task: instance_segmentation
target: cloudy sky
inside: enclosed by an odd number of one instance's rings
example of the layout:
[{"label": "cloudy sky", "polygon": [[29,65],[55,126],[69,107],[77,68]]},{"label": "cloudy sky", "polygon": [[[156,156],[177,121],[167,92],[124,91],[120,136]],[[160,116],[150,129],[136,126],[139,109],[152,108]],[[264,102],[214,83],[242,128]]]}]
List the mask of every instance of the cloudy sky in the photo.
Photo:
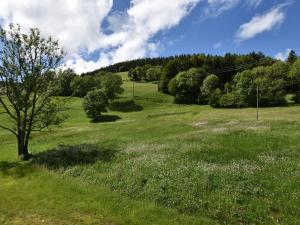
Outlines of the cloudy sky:
[{"label": "cloudy sky", "polygon": [[238,53],[247,53],[251,51],[262,51],[266,54],[277,58],[284,59],[289,51],[293,49],[300,54],[300,34],[299,29],[300,13],[300,1],[294,0],[1,0],[0,7],[0,23],[4,28],[11,22],[21,24],[24,30],[33,27],[38,27],[45,36],[51,36],[58,39],[67,52],[66,65],[73,68],[79,73],[90,71],[117,62],[144,57],[166,56],[178,54],[197,53],[223,54],[227,52]]}]

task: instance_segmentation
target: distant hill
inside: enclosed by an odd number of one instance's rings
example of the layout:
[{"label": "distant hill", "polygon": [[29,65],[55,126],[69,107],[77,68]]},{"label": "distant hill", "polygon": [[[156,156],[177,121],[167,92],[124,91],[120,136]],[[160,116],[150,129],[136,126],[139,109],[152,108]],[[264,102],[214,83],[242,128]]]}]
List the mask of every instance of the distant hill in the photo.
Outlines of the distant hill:
[{"label": "distant hill", "polygon": [[152,65],[153,66],[164,66],[171,61],[177,60],[181,64],[184,69],[188,69],[192,67],[200,67],[204,66],[210,69],[212,73],[214,72],[216,73],[225,69],[235,69],[240,66],[246,64],[250,68],[260,65],[268,64],[274,60],[260,52],[252,52],[248,54],[234,54],[228,53],[223,56],[214,55],[206,54],[192,54],[172,56],[168,57],[146,58],[127,61],[118,63],[105,67],[99,69],[91,72],[85,73],[82,75],[93,75],[101,71],[112,72],[114,73],[119,72],[124,72],[137,67],[138,66]]}]

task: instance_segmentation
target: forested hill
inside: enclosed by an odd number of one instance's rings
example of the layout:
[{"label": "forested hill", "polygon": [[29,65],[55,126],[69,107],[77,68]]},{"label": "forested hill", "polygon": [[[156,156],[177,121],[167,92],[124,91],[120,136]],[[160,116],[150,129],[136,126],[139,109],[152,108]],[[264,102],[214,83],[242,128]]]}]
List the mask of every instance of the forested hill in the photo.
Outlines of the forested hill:
[{"label": "forested hill", "polygon": [[[171,61],[177,62],[180,66],[182,70],[186,70],[193,67],[204,67],[212,73],[221,73],[224,71],[245,69],[245,66],[250,69],[259,65],[269,65],[274,60],[271,58],[266,56],[262,53],[250,52],[252,53],[242,55],[240,54],[234,54],[228,53],[223,56],[199,54],[187,55],[181,55],[168,57],[148,58],[139,59],[122,62],[87,73],[82,75],[92,75],[96,74],[100,71],[113,72],[125,72],[140,66],[150,65],[155,66],[164,66]],[[244,68],[238,68],[242,66]]]}]

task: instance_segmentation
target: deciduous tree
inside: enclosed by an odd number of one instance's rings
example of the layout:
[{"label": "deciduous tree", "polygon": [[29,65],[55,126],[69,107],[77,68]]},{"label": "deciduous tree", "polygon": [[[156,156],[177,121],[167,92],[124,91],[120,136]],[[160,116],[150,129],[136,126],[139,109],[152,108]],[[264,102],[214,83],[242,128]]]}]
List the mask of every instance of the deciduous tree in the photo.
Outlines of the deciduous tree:
[{"label": "deciduous tree", "polygon": [[5,114],[11,121],[5,124],[1,121],[0,127],[11,132],[17,138],[18,150],[18,156],[24,159],[29,159],[30,155],[28,149],[30,138],[33,131],[40,131],[52,125],[57,125],[63,121],[63,117],[59,116],[60,106],[60,102],[52,97],[54,84],[54,74],[53,70],[59,66],[64,54],[63,50],[59,46],[58,42],[50,38],[46,39],[42,38],[38,29],[31,29],[28,34],[22,33],[19,25],[10,25],[9,29],[5,30],[1,28],[0,33],[0,79],[3,91],[0,95],[0,109],[1,114]]}]

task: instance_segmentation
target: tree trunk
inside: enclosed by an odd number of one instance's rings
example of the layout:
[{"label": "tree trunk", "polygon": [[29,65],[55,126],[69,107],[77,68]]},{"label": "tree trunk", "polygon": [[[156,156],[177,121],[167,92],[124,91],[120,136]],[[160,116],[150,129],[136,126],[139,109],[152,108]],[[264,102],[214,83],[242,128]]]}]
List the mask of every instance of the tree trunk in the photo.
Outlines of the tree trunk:
[{"label": "tree trunk", "polygon": [[18,132],[18,137],[17,135],[18,143],[18,158],[20,158],[22,160],[28,160],[30,159],[30,155],[28,151],[28,143],[29,142],[25,141],[25,135],[23,131],[21,130],[23,129],[19,129]]}]

